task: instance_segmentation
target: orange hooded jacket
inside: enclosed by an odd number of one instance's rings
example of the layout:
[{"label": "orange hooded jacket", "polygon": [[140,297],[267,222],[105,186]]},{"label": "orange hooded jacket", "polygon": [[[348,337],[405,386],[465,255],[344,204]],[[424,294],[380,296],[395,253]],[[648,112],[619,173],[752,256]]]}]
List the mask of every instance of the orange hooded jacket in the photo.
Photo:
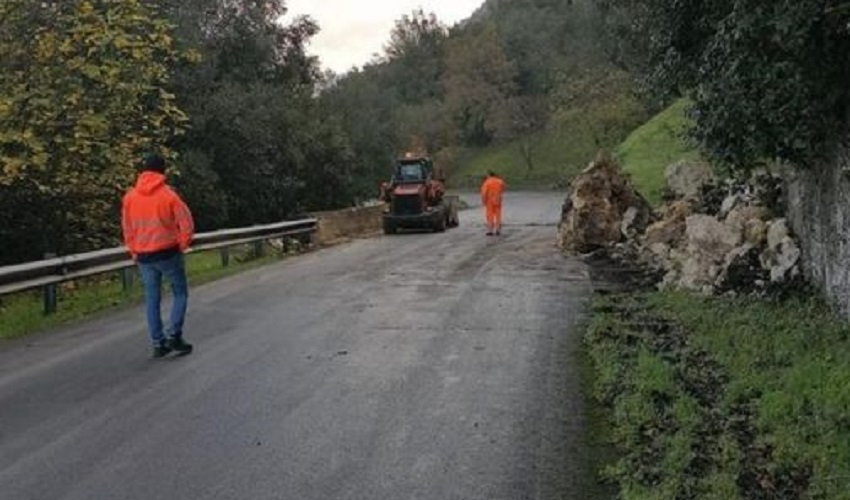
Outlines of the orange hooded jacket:
[{"label": "orange hooded jacket", "polygon": [[483,183],[481,189],[482,204],[486,207],[501,207],[503,194],[505,190],[506,186],[505,182],[500,178],[495,176],[489,176]]},{"label": "orange hooded jacket", "polygon": [[148,254],[177,248],[183,253],[189,248],[194,234],[194,224],[191,212],[183,201],[165,182],[165,175],[147,170],[140,175],[134,188],[125,195],[122,206],[122,226],[125,244],[131,254],[135,257],[141,254]]}]

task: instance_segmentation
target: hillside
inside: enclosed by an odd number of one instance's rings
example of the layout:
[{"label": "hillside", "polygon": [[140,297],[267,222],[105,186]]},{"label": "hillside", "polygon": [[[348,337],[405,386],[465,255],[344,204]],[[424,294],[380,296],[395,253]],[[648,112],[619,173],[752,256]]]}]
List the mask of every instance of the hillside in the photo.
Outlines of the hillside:
[{"label": "hillside", "polygon": [[[613,149],[636,127],[645,120],[645,112],[639,103],[624,93],[618,97],[614,96],[604,102],[591,102],[584,105],[566,109],[557,114],[545,129],[504,143],[482,148],[464,150],[457,155],[458,170],[449,178],[453,187],[469,187],[475,185],[483,174],[492,169],[507,179],[511,185],[535,188],[556,188],[566,186],[577,173],[581,171],[600,149]],[[530,148],[531,167],[523,154],[524,148]]]},{"label": "hillside", "polygon": [[420,10],[398,20],[383,55],[365,67],[342,76],[323,94],[327,107],[338,113],[354,150],[357,178],[368,190],[389,171],[392,158],[412,147],[429,151],[449,174],[453,187],[475,184],[488,169],[498,170],[514,186],[548,187],[564,184],[602,148],[613,149],[647,118],[645,109],[637,99],[632,76],[610,63],[601,27],[602,17],[595,2],[588,0],[488,0],[468,19],[449,29],[433,15]]},{"label": "hillside", "polygon": [[653,204],[657,204],[661,201],[665,168],[670,164],[679,160],[699,158],[699,154],[687,141],[684,135],[688,124],[688,119],[685,114],[688,104],[687,100],[679,100],[634,131],[616,150],[616,155],[623,167],[631,176],[638,190]]},{"label": "hillside", "polygon": [[595,156],[599,149],[613,149],[633,130],[648,118],[645,109],[635,97],[633,78],[609,62],[595,4],[587,2],[557,2],[488,0],[471,18],[471,23],[493,23],[498,26],[508,51],[516,54],[517,69],[522,80],[528,83],[531,93],[542,90],[549,113],[546,120],[533,130],[516,132],[511,138],[481,147],[465,148],[459,155],[452,181],[457,184],[468,184],[490,169],[498,170],[514,186],[544,187],[563,186]]}]

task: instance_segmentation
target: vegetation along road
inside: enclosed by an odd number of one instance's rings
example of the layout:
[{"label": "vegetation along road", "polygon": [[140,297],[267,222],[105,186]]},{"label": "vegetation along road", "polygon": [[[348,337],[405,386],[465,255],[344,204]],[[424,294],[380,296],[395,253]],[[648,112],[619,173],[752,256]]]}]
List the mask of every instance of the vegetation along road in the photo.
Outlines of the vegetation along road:
[{"label": "vegetation along road", "polygon": [[583,412],[575,364],[570,360],[581,335],[578,323],[590,292],[585,265],[561,256],[553,241],[563,195],[514,192],[506,201],[506,229],[502,238],[486,238],[478,209],[463,211],[463,227],[441,234],[407,234],[358,241],[229,278],[194,290],[186,335],[199,347],[193,356],[154,361],[147,358],[146,334],[134,308],[59,331],[8,342],[0,350],[0,492],[3,500],[80,499],[374,499],[389,498],[504,500],[578,498]]}]

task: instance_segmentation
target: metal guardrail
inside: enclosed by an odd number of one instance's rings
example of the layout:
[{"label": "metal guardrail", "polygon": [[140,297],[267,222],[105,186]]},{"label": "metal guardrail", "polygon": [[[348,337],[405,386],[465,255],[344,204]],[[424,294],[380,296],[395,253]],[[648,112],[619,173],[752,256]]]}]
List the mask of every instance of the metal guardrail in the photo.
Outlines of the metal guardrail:
[{"label": "metal guardrail", "polygon": [[[128,271],[135,266],[125,247],[109,249],[49,259],[16,265],[0,267],[0,296],[40,288],[44,288],[45,306],[45,313],[56,312],[56,285],[65,282],[111,272],[122,271],[125,289],[132,283],[132,274]],[[208,251],[218,249],[222,251],[222,266],[228,266],[230,253],[226,250],[235,246],[294,236],[309,236],[317,230],[318,219],[311,218],[302,220],[197,234],[193,241],[192,252]]]}]

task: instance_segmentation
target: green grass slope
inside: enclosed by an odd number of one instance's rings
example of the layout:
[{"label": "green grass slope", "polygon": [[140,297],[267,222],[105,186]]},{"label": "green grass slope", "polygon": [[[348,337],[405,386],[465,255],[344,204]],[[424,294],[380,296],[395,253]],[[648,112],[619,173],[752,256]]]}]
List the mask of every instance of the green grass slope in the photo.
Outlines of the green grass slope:
[{"label": "green grass slope", "polygon": [[684,137],[689,122],[685,113],[688,103],[686,99],[681,99],[637,129],[618,147],[615,153],[617,158],[623,166],[624,170],[630,174],[638,190],[654,205],[658,204],[661,200],[664,183],[664,170],[669,164],[684,159],[699,159],[699,153],[689,145]]},{"label": "green grass slope", "polygon": [[[585,100],[555,112],[547,128],[532,135],[484,148],[462,150],[455,153],[449,162],[456,167],[451,169],[449,178],[450,186],[456,188],[477,186],[488,170],[495,170],[513,187],[543,188],[564,187],[594,158],[600,149],[613,149],[636,127],[645,121],[646,113],[641,104],[628,92],[618,86],[602,95],[590,96]],[[526,143],[531,145],[531,169],[522,155],[523,147]]]},{"label": "green grass slope", "polygon": [[850,499],[850,370],[850,325],[821,300],[802,296],[779,301],[752,297],[710,298],[680,293],[616,295],[596,300],[594,318],[584,342],[595,367],[594,394],[612,418],[612,437],[620,452],[608,470],[620,487],[621,499],[638,500],[677,498],[732,500],[765,499]]},{"label": "green grass slope", "polygon": [[[486,148],[465,150],[459,153],[458,163],[464,167],[451,176],[450,183],[453,187],[473,187],[480,184],[480,179],[491,169],[507,180],[508,184],[514,187],[546,187],[566,184],[595,153],[596,149],[592,139],[585,137],[586,132],[580,129],[567,126],[561,126],[540,132],[526,139],[520,139]],[[528,141],[531,146],[531,155],[533,168],[529,169],[522,153],[523,141]]]}]

